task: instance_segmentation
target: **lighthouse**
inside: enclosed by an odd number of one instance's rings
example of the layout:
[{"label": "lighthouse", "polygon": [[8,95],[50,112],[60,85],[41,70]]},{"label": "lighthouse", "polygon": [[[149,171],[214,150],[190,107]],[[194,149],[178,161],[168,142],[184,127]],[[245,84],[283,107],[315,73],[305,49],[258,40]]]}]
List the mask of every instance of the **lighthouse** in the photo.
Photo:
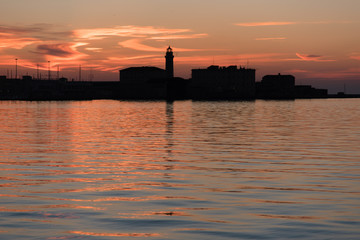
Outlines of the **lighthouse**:
[{"label": "lighthouse", "polygon": [[166,69],[165,67],[167,78],[173,78],[174,76],[174,66],[173,61],[174,57],[173,52],[171,47],[169,46],[167,49],[165,57],[166,59]]}]

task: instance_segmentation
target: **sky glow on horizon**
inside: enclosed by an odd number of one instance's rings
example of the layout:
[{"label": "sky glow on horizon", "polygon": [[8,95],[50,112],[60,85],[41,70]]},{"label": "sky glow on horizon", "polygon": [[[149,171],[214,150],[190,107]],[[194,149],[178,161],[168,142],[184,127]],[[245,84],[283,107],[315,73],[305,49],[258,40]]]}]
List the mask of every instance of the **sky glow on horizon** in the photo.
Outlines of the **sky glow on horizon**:
[{"label": "sky glow on horizon", "polygon": [[301,1],[265,0],[244,1],[238,0],[209,1],[123,0],[65,0],[61,1],[49,0],[0,0],[0,5],[3,10],[0,20],[0,75],[5,75],[12,70],[16,58],[24,74],[39,67],[42,71],[46,71],[50,60],[53,72],[59,64],[63,75],[70,78],[76,76],[76,70],[81,63],[84,70],[91,69],[95,74],[95,80],[118,80],[118,70],[126,67],[151,65],[164,68],[164,56],[168,44],[173,47],[175,55],[175,76],[190,78],[192,68],[202,68],[213,64],[220,65],[241,65],[257,69],[257,81],[264,75],[281,73],[294,75],[299,83],[303,83],[340,90],[345,83],[354,91],[360,93],[360,16],[357,12],[360,8],[360,0],[305,0]]}]

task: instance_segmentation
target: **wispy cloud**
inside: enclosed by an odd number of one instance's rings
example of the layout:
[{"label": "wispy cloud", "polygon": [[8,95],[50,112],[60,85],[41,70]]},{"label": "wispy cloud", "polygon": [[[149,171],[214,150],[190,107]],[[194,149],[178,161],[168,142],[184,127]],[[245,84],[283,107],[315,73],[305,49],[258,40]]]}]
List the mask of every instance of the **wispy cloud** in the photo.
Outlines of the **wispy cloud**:
[{"label": "wispy cloud", "polygon": [[266,38],[257,38],[254,40],[261,41],[265,41],[280,40],[285,40],[288,38],[282,37],[268,37]]},{"label": "wispy cloud", "polygon": [[148,39],[157,40],[166,40],[183,39],[190,39],[199,38],[203,38],[208,36],[208,34],[189,34],[187,35],[169,35],[161,36],[151,37]]},{"label": "wispy cloud", "polygon": [[[38,63],[46,63],[51,60],[51,64],[60,64],[64,67],[81,64],[95,65],[100,69],[114,69],[118,66],[116,61],[108,61],[109,57],[114,56],[128,56],[127,61],[134,63],[141,60],[146,64],[155,60],[162,64],[163,60],[163,54],[167,47],[159,42],[167,40],[203,38],[209,36],[204,33],[194,33],[191,29],[183,28],[168,28],[153,26],[116,26],[109,28],[69,29],[63,26],[58,26],[46,24],[34,24],[36,25],[14,26],[0,25],[0,50],[3,54],[0,57],[0,64],[11,64],[15,58],[20,58],[19,65],[35,68]],[[151,52],[157,54],[157,56],[146,58],[138,57],[140,52]],[[179,52],[202,51],[201,49],[174,48],[174,51]],[[127,58],[122,58],[123,63]]]},{"label": "wispy cloud", "polygon": [[104,49],[103,48],[91,47],[87,47],[89,48],[85,48],[85,50],[90,51],[96,52],[100,52]]},{"label": "wispy cloud", "polygon": [[246,65],[256,63],[262,63],[267,62],[265,63],[277,62],[288,61],[285,59],[286,55],[281,53],[258,53],[257,54],[253,54],[231,55],[226,55],[206,56],[199,56],[179,57],[175,59],[177,63],[189,64],[193,64],[200,65],[198,64],[212,65],[210,64],[225,65],[242,64]]},{"label": "wispy cloud", "polygon": [[276,26],[291,25],[298,24],[298,22],[292,22],[288,21],[286,22],[255,22],[239,23],[235,23],[235,25],[243,27],[250,27],[267,26]]},{"label": "wispy cloud", "polygon": [[149,35],[173,34],[183,33],[192,31],[189,29],[178,29],[158,28],[151,26],[147,26],[143,27],[139,26],[134,26],[128,25],[130,26],[116,26],[112,28],[106,28],[84,29],[80,29],[74,30],[74,34],[76,38],[95,40],[103,39],[107,37],[115,36],[122,37],[145,37]]},{"label": "wispy cloud", "polygon": [[[164,52],[164,48],[165,49],[168,47],[165,45],[159,47],[155,47],[144,44],[142,43],[146,40],[138,38],[133,38],[135,39],[131,39],[124,41],[118,43],[120,46],[134,50],[140,51],[151,52]],[[206,51],[217,51],[217,49],[196,49],[178,48],[173,48],[174,51],[179,52],[187,52]]]},{"label": "wispy cloud", "polygon": [[61,61],[61,62],[73,60],[78,60],[87,56],[87,54],[85,54],[77,50],[78,47],[87,45],[89,43],[74,42],[76,43],[70,43],[48,44],[42,44],[37,46],[37,52],[34,52],[43,55],[48,59],[52,58],[50,59],[57,61]]},{"label": "wispy cloud", "polygon": [[162,47],[154,47],[143,44],[141,39],[131,39],[129,40],[124,41],[117,43],[121,46],[125,48],[127,48],[139,51],[156,52],[160,52],[164,50],[164,48]]},{"label": "wispy cloud", "polygon": [[336,60],[331,59],[327,59],[327,57],[326,56],[310,54],[304,54],[296,53],[296,56],[300,59],[304,61],[322,62],[332,62]]},{"label": "wispy cloud", "polygon": [[253,27],[280,26],[292,25],[303,24],[331,24],[336,23],[343,24],[352,23],[349,21],[312,21],[308,22],[302,21],[266,21],[264,22],[252,22],[236,23],[233,25],[244,27]]},{"label": "wispy cloud", "polygon": [[350,58],[356,60],[360,60],[360,53],[355,53],[351,54]]},{"label": "wispy cloud", "polygon": [[17,37],[16,35],[12,34],[6,34],[2,33],[1,35],[0,33],[0,49],[3,48],[23,49],[25,47],[29,45],[35,44],[36,43],[40,41],[34,38],[22,37]]},{"label": "wispy cloud", "polygon": [[290,69],[292,70],[288,70],[287,72],[294,73],[308,73],[309,71],[308,70],[300,69]]}]

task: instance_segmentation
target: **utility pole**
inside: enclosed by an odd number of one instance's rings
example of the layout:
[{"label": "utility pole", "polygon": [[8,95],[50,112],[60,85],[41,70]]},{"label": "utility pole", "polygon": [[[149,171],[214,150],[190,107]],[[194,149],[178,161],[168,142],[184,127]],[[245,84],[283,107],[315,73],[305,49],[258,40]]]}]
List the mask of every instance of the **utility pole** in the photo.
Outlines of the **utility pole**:
[{"label": "utility pole", "polygon": [[15,61],[16,61],[15,74],[15,79],[17,79],[17,63],[18,59],[16,57]]},{"label": "utility pole", "polygon": [[81,65],[79,65],[79,81],[81,81]]},{"label": "utility pole", "polygon": [[37,78],[39,81],[39,64],[37,64]]},{"label": "utility pole", "polygon": [[51,77],[50,74],[51,74],[50,71],[50,61],[48,61],[48,79],[49,81]]}]

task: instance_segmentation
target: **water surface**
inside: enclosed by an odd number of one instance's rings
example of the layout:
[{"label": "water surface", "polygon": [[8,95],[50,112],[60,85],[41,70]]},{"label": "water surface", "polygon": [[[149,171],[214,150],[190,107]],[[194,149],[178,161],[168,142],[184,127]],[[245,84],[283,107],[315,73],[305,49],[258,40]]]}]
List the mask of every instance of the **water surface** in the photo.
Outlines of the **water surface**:
[{"label": "water surface", "polygon": [[0,101],[0,239],[242,239],[358,239],[360,235],[360,128],[359,124],[360,108],[360,99],[327,99],[319,100],[233,102],[202,102],[182,101],[171,103],[162,102],[100,101],[38,102]]}]

